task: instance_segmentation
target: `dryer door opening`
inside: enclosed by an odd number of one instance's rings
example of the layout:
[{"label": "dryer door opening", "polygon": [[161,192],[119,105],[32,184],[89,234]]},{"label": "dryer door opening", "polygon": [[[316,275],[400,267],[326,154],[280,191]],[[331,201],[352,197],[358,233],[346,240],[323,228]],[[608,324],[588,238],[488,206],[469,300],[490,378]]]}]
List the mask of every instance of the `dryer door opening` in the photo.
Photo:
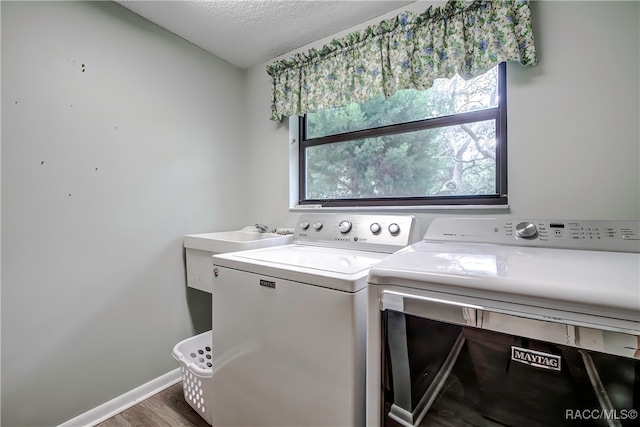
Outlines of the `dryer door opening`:
[{"label": "dryer door opening", "polygon": [[386,426],[518,426],[623,426],[640,425],[637,412],[640,408],[640,366],[637,335],[582,327],[487,311],[479,307],[420,297],[389,293],[383,296],[382,331],[383,347],[381,425]]}]

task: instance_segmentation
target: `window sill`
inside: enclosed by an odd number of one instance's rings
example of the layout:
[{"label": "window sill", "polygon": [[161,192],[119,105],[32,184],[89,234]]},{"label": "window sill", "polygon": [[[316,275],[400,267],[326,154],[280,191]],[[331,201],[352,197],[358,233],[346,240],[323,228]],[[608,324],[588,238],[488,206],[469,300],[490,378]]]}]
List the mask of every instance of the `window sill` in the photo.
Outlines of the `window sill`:
[{"label": "window sill", "polygon": [[289,212],[307,212],[311,211],[334,212],[347,212],[351,211],[364,212],[443,212],[458,212],[481,211],[488,213],[487,211],[492,211],[503,212],[509,210],[509,204],[505,205],[466,205],[410,206],[364,206],[360,207],[356,206],[346,207],[324,207],[321,205],[298,205],[289,208]]}]

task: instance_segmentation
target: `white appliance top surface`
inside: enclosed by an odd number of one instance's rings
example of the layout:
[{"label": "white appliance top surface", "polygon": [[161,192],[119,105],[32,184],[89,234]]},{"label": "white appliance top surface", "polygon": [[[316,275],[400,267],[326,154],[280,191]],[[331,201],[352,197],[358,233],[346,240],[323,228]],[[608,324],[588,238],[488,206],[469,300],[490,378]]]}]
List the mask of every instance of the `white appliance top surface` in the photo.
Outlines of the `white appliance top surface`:
[{"label": "white appliance top surface", "polygon": [[366,278],[370,267],[386,258],[389,254],[294,244],[282,246],[217,255],[212,258],[214,266],[226,267],[258,274],[320,286],[350,292],[355,292],[366,287]]},{"label": "white appliance top surface", "polygon": [[236,256],[239,258],[273,263],[284,266],[288,269],[292,267],[312,270],[316,270],[322,274],[322,272],[333,272],[348,275],[354,274],[362,272],[381,260],[386,255],[348,250],[338,250],[330,248],[314,247],[299,245],[293,245],[280,250],[258,251],[250,253],[245,252]]},{"label": "white appliance top surface", "polygon": [[369,283],[373,285],[396,285],[496,301],[597,315],[640,323],[640,254],[633,253],[510,246],[497,244],[437,241],[421,241],[394,254],[382,261],[370,270]]},{"label": "white appliance top surface", "polygon": [[396,251],[418,241],[419,236],[415,218],[411,215],[378,215],[343,213],[308,213],[300,216],[293,237],[293,244],[261,249],[229,253],[214,256],[213,261],[214,267],[226,267],[257,274],[314,285],[346,292],[355,292],[366,288],[369,268]]}]

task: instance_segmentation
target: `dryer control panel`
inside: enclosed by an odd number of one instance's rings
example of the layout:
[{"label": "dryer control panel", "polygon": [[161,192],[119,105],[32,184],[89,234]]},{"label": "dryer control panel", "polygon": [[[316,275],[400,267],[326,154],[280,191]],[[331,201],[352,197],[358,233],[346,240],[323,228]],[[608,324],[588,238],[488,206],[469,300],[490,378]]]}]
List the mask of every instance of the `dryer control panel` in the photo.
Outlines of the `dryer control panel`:
[{"label": "dryer control panel", "polygon": [[391,253],[420,240],[420,236],[415,218],[411,215],[368,215],[346,214],[305,214],[300,217],[293,236],[294,243],[320,246],[362,250],[374,252]]},{"label": "dryer control panel", "polygon": [[425,240],[448,241],[456,241],[553,248],[593,250],[640,253],[640,221],[592,220],[546,220],[479,218],[436,218],[430,225],[424,237]]}]

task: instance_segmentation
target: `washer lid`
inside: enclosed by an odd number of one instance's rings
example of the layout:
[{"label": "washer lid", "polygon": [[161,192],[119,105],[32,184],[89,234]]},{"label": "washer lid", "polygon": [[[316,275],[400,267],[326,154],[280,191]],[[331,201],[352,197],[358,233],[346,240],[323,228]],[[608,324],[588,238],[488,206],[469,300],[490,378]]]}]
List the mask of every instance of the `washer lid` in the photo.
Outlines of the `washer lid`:
[{"label": "washer lid", "polygon": [[292,244],[276,247],[268,248],[217,255],[213,257],[213,265],[232,268],[253,273],[271,276],[349,292],[354,292],[366,287],[366,278],[370,268],[388,256],[389,254]]},{"label": "washer lid", "polygon": [[236,255],[237,258],[250,260],[254,260],[277,264],[284,267],[293,266],[308,269],[316,270],[320,272],[335,272],[343,274],[354,274],[368,269],[386,256],[386,254],[380,255],[376,253],[348,250],[339,250],[322,247],[315,247],[299,245],[294,245],[272,250],[245,251]]}]

